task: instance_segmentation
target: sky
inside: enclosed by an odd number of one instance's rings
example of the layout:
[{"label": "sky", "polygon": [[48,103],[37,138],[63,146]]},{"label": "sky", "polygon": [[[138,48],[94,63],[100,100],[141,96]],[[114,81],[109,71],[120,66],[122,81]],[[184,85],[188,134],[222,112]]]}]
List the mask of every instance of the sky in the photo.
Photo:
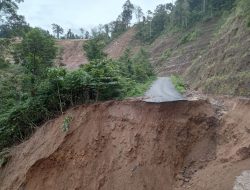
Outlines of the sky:
[{"label": "sky", "polygon": [[[67,31],[70,27],[74,32],[78,32],[81,27],[88,30],[100,24],[105,24],[110,22],[116,19],[118,15],[122,12],[122,5],[124,4],[125,0],[66,0],[24,0],[24,2],[19,5],[19,14],[24,15],[27,21],[31,26],[36,27],[40,27],[47,30],[51,31],[51,24],[55,23],[60,25]],[[139,5],[145,13],[148,10],[154,10],[157,5],[170,2],[174,0],[130,0],[135,5]]]}]

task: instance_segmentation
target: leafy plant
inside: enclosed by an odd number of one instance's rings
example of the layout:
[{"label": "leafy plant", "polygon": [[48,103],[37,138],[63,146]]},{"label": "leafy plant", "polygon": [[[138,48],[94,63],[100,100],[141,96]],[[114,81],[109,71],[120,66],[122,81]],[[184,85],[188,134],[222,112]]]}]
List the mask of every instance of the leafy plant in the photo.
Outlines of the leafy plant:
[{"label": "leafy plant", "polygon": [[63,130],[63,132],[67,132],[69,130],[70,124],[73,119],[74,118],[70,116],[66,116],[64,119],[62,128]]},{"label": "leafy plant", "polygon": [[180,76],[174,75],[173,76],[172,74],[171,79],[177,91],[181,93],[181,94],[185,93],[186,90],[185,85],[183,80]]},{"label": "leafy plant", "polygon": [[178,44],[181,45],[189,42],[192,41],[196,40],[199,35],[200,35],[200,31],[196,29],[193,31],[183,35],[181,39],[180,39]]}]

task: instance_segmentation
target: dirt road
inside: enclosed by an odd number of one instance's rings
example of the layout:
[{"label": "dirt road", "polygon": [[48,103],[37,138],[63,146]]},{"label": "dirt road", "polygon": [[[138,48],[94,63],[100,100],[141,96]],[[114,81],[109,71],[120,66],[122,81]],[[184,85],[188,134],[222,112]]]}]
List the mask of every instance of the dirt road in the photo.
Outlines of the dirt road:
[{"label": "dirt road", "polygon": [[183,96],[178,92],[177,91],[172,83],[171,79],[168,77],[159,77],[153,84],[151,88],[146,92],[144,101],[149,102],[153,102],[157,103],[164,102],[175,101],[184,100]]}]

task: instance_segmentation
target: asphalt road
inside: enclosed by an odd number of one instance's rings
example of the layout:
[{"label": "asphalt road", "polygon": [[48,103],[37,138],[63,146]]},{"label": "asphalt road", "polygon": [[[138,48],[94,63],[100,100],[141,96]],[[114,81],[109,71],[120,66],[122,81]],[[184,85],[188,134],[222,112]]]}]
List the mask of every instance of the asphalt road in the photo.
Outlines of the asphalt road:
[{"label": "asphalt road", "polygon": [[170,78],[168,77],[159,77],[152,85],[150,89],[145,93],[145,96],[144,101],[147,102],[152,102],[157,103],[164,102],[177,101],[184,100],[184,98],[175,88]]}]

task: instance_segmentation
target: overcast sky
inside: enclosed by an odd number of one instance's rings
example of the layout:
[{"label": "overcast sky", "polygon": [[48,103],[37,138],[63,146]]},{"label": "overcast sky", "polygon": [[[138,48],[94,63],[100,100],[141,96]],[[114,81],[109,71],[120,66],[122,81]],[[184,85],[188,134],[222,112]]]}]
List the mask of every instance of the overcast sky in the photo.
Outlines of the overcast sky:
[{"label": "overcast sky", "polygon": [[[115,20],[122,10],[122,6],[126,0],[61,0],[24,0],[24,3],[21,3],[19,7],[19,13],[25,16],[27,22],[32,26],[37,26],[49,30],[51,29],[51,24],[54,23],[61,25],[65,30],[72,28],[75,32],[81,27],[89,29],[100,24],[105,24],[111,21]],[[148,10],[154,10],[157,5],[164,3],[171,2],[174,0],[130,0],[133,4],[141,6],[144,12]]]}]

